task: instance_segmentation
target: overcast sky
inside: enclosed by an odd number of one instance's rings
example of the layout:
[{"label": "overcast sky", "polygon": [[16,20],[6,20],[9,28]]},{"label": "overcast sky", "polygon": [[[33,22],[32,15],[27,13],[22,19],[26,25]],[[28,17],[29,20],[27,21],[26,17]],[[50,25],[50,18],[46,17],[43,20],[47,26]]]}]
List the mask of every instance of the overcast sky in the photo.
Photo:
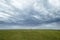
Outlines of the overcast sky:
[{"label": "overcast sky", "polygon": [[60,0],[0,0],[0,29],[6,28],[10,29],[8,28],[14,29],[12,28],[16,29],[14,28],[21,28],[19,29],[23,28],[24,29],[25,28],[30,29],[28,28],[32,29],[39,28],[37,29],[41,28],[54,29],[60,29]]}]

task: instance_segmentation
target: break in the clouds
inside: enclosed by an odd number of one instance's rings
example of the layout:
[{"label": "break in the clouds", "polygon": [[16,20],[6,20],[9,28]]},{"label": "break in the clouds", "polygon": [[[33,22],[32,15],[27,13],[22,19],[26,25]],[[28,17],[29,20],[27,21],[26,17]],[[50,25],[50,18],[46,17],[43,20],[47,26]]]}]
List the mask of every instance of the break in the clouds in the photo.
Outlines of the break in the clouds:
[{"label": "break in the clouds", "polygon": [[[21,28],[22,26],[24,28],[30,27],[30,28],[39,28],[42,27],[42,28],[47,28],[47,26],[46,25],[48,25],[48,28],[53,28],[54,27],[54,28],[60,28],[59,25],[60,24],[60,0],[0,0],[0,28]],[[53,26],[52,24],[54,24]],[[42,26],[43,25],[43,26]],[[45,25],[45,26],[44,25]],[[56,25],[56,26],[55,25]],[[8,27],[7,27],[8,26]],[[55,26],[55,27],[54,26]]]}]

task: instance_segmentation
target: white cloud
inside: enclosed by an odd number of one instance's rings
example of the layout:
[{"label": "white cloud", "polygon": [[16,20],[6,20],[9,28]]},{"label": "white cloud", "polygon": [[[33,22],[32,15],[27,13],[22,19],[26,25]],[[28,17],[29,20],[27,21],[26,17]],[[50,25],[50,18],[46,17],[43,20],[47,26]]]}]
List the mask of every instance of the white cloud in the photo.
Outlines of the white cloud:
[{"label": "white cloud", "polygon": [[34,0],[11,0],[10,4],[16,7],[16,8],[20,8],[19,9],[23,10],[27,7],[32,5],[33,1]]},{"label": "white cloud", "polygon": [[0,21],[7,21],[10,16],[11,15],[5,14],[7,13],[0,12]]},{"label": "white cloud", "polygon": [[52,6],[56,7],[60,7],[60,0],[48,0],[48,1]]}]

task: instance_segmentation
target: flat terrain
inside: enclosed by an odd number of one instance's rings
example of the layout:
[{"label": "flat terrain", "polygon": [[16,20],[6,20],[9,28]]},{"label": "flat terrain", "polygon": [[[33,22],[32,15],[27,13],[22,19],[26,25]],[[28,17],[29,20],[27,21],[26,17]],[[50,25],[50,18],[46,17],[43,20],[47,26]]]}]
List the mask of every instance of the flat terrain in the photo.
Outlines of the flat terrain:
[{"label": "flat terrain", "polygon": [[21,30],[0,30],[0,40],[60,40],[60,30],[41,30],[35,29],[37,30],[33,29],[29,29],[25,30],[23,29],[19,29]]}]

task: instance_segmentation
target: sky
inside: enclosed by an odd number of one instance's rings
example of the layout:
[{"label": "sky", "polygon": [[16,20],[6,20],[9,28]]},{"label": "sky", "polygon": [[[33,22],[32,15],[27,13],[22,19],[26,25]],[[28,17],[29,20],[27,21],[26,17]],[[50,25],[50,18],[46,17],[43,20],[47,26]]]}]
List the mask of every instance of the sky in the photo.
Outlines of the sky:
[{"label": "sky", "polygon": [[60,0],[0,0],[0,29],[39,29],[43,28],[44,29],[60,29]]}]

